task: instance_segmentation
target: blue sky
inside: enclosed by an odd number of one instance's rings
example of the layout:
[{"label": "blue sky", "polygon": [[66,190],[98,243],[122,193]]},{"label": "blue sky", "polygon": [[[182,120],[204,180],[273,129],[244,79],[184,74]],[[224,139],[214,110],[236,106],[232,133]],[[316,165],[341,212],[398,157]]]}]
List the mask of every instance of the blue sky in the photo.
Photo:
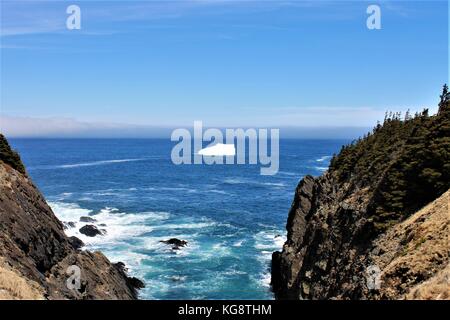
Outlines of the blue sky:
[{"label": "blue sky", "polygon": [[[72,126],[81,130],[101,126],[111,129],[123,125],[179,127],[192,125],[194,120],[202,120],[207,126],[334,127],[371,127],[388,110],[420,109],[426,106],[434,109],[442,84],[448,81],[448,7],[446,1],[223,1],[203,0],[181,1],[1,1],[1,101],[2,131],[11,131],[18,135],[53,128],[53,132]],[[81,9],[81,30],[66,30],[66,6],[77,3]],[[367,30],[367,5],[375,3],[381,6],[382,30]],[[44,125],[41,118],[50,118]]]}]

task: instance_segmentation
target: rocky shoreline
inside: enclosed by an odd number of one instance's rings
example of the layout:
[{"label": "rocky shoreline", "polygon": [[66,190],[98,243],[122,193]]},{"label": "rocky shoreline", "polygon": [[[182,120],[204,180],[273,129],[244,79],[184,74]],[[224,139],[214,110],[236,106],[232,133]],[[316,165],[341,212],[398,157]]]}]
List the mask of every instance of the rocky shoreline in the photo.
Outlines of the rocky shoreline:
[{"label": "rocky shoreline", "polygon": [[[0,266],[0,284],[0,297],[13,298],[27,297],[27,291],[35,290],[44,299],[137,299],[139,290],[144,286],[143,282],[136,278],[128,276],[124,263],[112,263],[100,252],[93,252],[82,250],[83,242],[75,237],[68,237],[64,232],[64,225],[56,217],[42,195],[27,175],[20,160],[10,148],[5,138],[1,135],[0,156]],[[17,292],[18,286],[6,279],[6,271],[17,275],[18,281],[25,281],[21,287],[23,292]],[[80,270],[79,285],[74,286],[68,285],[68,280],[74,279],[73,265]]]}]

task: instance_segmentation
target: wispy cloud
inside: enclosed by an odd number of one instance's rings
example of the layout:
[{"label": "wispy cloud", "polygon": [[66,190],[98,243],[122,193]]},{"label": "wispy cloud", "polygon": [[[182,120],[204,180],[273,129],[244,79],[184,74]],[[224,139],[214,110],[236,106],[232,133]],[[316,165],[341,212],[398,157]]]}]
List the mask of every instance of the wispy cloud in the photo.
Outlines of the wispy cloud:
[{"label": "wispy cloud", "polygon": [[0,33],[2,37],[6,37],[22,35],[56,32],[62,30],[65,25],[65,12],[63,3],[31,1],[1,1],[1,24]]},{"label": "wispy cloud", "polygon": [[[213,1],[197,1],[187,0],[185,1],[123,1],[93,2],[85,1],[78,4],[81,8],[82,20],[90,23],[92,26],[101,27],[102,23],[107,23],[159,19],[171,19],[180,17],[192,9],[212,5]],[[57,33],[65,30],[65,22],[67,17],[66,8],[71,3],[62,1],[22,1],[2,1],[1,4],[2,11],[1,36],[6,37],[35,34],[50,33]],[[102,30],[90,30],[90,34],[103,34]]]},{"label": "wispy cloud", "polygon": [[[238,9],[246,10],[269,11],[284,7],[313,7],[322,6],[328,1],[312,1],[308,0],[298,1],[248,0],[193,0],[171,1],[149,1],[100,1],[96,2],[82,1],[77,4],[81,7],[82,21],[88,21],[91,27],[102,28],[102,24],[132,21],[146,21],[158,19],[176,19],[191,14],[198,14],[217,15],[231,13]],[[57,33],[65,31],[66,7],[72,3],[65,1],[29,1],[20,0],[16,1],[1,1],[2,15],[0,33],[1,37],[48,33]],[[91,34],[103,35],[102,30],[89,30]],[[277,26],[270,26],[276,28]]]}]

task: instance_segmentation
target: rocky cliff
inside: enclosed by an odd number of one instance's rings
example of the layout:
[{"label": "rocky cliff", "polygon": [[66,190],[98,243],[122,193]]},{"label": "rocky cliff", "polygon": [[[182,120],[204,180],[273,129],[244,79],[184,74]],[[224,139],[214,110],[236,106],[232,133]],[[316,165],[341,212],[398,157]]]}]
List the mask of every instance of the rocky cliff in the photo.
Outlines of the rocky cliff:
[{"label": "rocky cliff", "polygon": [[[9,299],[137,299],[137,291],[143,284],[137,279],[128,277],[123,263],[112,264],[101,252],[91,252],[81,250],[82,243],[79,239],[67,237],[64,232],[62,223],[57,219],[42,195],[27,175],[18,155],[12,151],[4,137],[0,134],[0,298]],[[75,275],[71,266],[77,266],[81,272],[80,287],[67,285],[68,280],[73,279],[72,284],[76,286],[76,280],[69,277]]]},{"label": "rocky cliff", "polygon": [[387,114],[385,121],[364,137],[343,148],[331,161],[329,170],[322,176],[317,178],[306,176],[297,187],[287,223],[287,240],[281,252],[274,252],[272,262],[272,286],[277,299],[389,299],[412,298],[448,298],[449,286],[449,203],[450,170],[450,98],[445,85],[437,115],[429,116],[427,110],[415,115]]}]

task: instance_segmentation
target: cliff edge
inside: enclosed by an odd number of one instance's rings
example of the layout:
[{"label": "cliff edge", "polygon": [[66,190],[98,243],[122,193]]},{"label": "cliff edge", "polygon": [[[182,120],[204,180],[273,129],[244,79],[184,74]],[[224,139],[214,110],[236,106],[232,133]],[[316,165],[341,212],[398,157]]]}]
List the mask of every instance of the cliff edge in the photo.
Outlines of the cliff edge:
[{"label": "cliff edge", "polygon": [[[138,289],[144,285],[140,280],[128,277],[122,263],[112,264],[102,253],[85,251],[81,250],[82,243],[79,239],[65,236],[62,224],[56,217],[42,195],[32,182],[28,176],[18,154],[12,151],[4,136],[0,134],[0,299],[137,299]],[[68,287],[67,282],[75,274],[72,266],[76,266],[81,272],[79,287],[74,279]]]},{"label": "cliff edge", "polygon": [[449,286],[449,223],[450,151],[450,96],[445,85],[438,112],[435,116],[428,116],[428,109],[414,115],[387,114],[383,124],[378,124],[371,133],[341,149],[340,153],[334,156],[326,173],[317,179],[307,175],[297,186],[287,222],[287,240],[281,252],[274,252],[272,260],[272,287],[277,299],[384,299],[421,298],[448,299]]}]

